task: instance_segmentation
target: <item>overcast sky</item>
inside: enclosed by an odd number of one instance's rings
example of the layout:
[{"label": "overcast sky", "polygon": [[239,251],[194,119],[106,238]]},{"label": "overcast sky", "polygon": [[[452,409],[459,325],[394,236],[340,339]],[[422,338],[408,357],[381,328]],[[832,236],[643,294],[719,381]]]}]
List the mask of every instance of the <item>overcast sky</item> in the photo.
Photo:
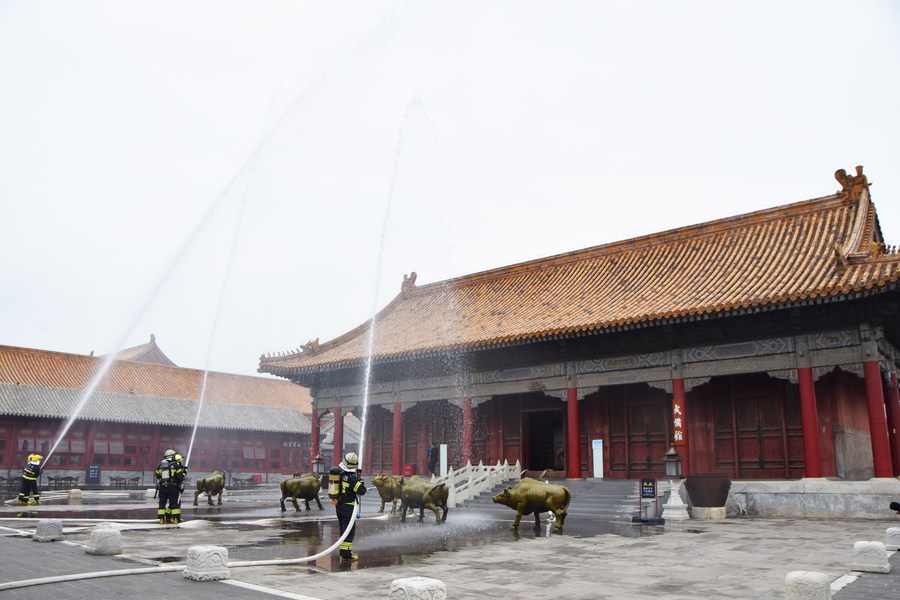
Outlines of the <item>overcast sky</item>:
[{"label": "overcast sky", "polygon": [[603,2],[401,2],[375,1],[43,2],[0,0],[0,344],[84,354],[103,354],[146,342],[153,333],[165,354],[184,367],[255,375],[260,354],[294,349],[311,339],[330,340],[363,322],[398,293],[404,275],[416,270],[420,284],[833,193],[840,187],[832,173],[863,164],[889,245],[900,240],[900,3],[891,1]]}]

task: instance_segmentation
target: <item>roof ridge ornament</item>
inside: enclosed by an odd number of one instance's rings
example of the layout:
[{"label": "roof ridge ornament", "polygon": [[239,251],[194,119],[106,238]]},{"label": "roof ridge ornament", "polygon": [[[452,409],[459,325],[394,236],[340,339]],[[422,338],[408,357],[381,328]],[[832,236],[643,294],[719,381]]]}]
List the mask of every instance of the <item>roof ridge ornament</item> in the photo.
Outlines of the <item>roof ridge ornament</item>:
[{"label": "roof ridge ornament", "polygon": [[305,344],[301,346],[301,352],[306,353],[314,354],[318,351],[319,347],[319,339],[318,337],[313,340],[311,340]]},{"label": "roof ridge ornament", "polygon": [[413,270],[408,276],[404,273],[403,280],[401,287],[401,293],[405,293],[411,291],[415,286],[415,282],[417,277],[417,273]]},{"label": "roof ridge ornament", "polygon": [[835,172],[835,179],[843,186],[839,194],[846,199],[856,203],[855,214],[851,230],[845,241],[836,243],[835,250],[835,256],[839,269],[846,268],[851,263],[859,263],[878,258],[883,252],[884,247],[883,242],[874,236],[877,226],[871,204],[868,179],[863,173],[863,165],[856,165],[856,175],[847,175],[845,169],[840,169]]},{"label": "roof ridge ornament", "polygon": [[844,169],[838,169],[834,175],[836,180],[842,185],[842,189],[839,193],[850,199],[858,199],[864,189],[867,190],[869,185],[866,175],[863,174],[863,165],[856,165],[856,176],[848,175]]}]

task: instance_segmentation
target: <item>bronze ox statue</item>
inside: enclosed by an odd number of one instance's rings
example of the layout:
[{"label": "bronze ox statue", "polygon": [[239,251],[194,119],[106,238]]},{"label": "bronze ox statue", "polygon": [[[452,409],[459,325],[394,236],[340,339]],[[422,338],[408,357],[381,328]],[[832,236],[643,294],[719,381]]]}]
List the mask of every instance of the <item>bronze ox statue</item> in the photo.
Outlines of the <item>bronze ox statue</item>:
[{"label": "bronze ox statue", "polygon": [[534,479],[525,477],[519,480],[515,486],[511,488],[507,487],[493,498],[493,502],[504,505],[516,510],[516,516],[511,528],[517,530],[522,516],[534,513],[536,529],[540,527],[540,512],[549,512],[553,514],[556,520],[556,530],[561,533],[569,504],[571,500],[571,491],[565,486],[545,483]]},{"label": "bronze ox statue", "polygon": [[371,481],[378,491],[381,499],[381,506],[378,512],[384,512],[386,502],[392,502],[391,514],[395,514],[397,507],[397,501],[402,500],[401,495],[401,478],[386,474],[376,474]]},{"label": "bronze ox statue", "polygon": [[314,474],[310,473],[302,476],[283,480],[280,485],[282,495],[280,501],[282,511],[286,511],[285,502],[286,498],[290,497],[294,506],[296,511],[301,511],[300,507],[298,503],[298,498],[304,500],[306,511],[310,510],[310,501],[314,499],[320,510],[324,509],[318,495],[321,488],[319,478]]},{"label": "bronze ox statue", "polygon": [[222,505],[222,493],[225,487],[225,479],[223,474],[218,471],[214,471],[213,473],[205,477],[198,479],[195,492],[193,505],[197,507],[199,495],[203,493],[207,493],[208,505],[213,506],[213,496],[218,494],[218,505]]},{"label": "bronze ox statue", "polygon": [[[437,524],[446,521],[448,510],[448,503],[449,489],[445,483],[435,484],[429,483],[417,476],[413,476],[406,478],[401,478],[401,520],[405,522],[407,510],[419,508],[420,512],[419,521],[423,521],[425,508],[434,511]],[[442,515],[438,510],[442,508]]]}]

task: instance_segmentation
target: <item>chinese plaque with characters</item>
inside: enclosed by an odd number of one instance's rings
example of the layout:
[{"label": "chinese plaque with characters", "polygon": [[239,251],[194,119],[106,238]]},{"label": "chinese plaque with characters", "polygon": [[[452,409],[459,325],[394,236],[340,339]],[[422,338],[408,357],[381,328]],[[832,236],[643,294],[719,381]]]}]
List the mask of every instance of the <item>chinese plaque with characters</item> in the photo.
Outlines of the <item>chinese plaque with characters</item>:
[{"label": "chinese plaque with characters", "polygon": [[686,437],[685,433],[686,427],[686,417],[684,403],[676,400],[672,402],[673,418],[673,444],[677,446],[686,444]]}]

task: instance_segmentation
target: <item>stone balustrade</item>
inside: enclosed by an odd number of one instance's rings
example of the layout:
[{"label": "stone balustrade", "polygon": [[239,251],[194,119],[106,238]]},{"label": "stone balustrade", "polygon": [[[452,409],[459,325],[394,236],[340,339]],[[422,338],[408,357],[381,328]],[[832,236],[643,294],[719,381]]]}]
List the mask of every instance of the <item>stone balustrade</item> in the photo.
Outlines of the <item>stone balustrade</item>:
[{"label": "stone balustrade", "polygon": [[518,461],[513,465],[509,465],[507,461],[491,466],[485,466],[481,460],[476,467],[467,462],[465,467],[455,470],[451,469],[446,476],[438,477],[432,476],[431,483],[447,483],[449,488],[448,501],[448,507],[455,507],[457,503],[470,499],[485,491],[492,489],[496,484],[513,479],[519,479],[521,472],[521,467]]}]

